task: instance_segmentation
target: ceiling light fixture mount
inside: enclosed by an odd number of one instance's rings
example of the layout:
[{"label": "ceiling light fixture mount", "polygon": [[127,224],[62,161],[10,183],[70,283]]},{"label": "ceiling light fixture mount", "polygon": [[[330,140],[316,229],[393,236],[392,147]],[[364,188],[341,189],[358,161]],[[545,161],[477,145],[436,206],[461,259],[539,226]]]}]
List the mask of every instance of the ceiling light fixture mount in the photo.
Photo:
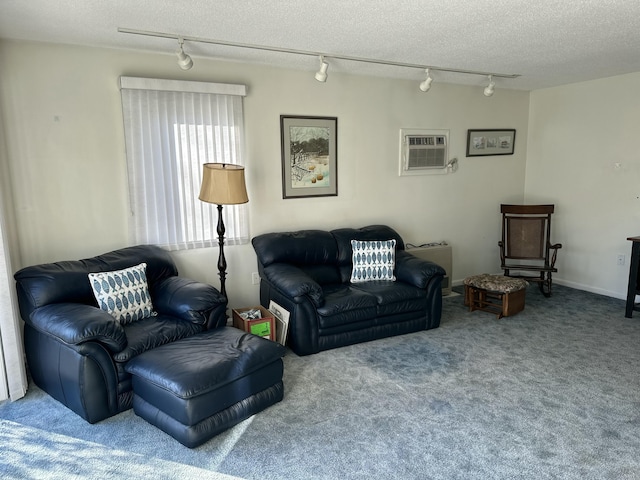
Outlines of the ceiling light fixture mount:
[{"label": "ceiling light fixture mount", "polygon": [[[204,38],[202,37],[186,36],[169,33],[139,30],[119,27],[117,32],[121,33],[172,39],[193,42],[203,43],[224,46],[290,54],[329,58],[348,61],[391,66],[434,71],[448,72],[457,74],[495,77],[512,79],[521,76],[518,74],[507,74],[491,72],[485,72],[461,69],[416,64],[360,57],[332,54],[268,46],[238,43]],[[183,52],[186,57],[191,58]],[[322,72],[322,65],[321,69],[318,73]]]}]

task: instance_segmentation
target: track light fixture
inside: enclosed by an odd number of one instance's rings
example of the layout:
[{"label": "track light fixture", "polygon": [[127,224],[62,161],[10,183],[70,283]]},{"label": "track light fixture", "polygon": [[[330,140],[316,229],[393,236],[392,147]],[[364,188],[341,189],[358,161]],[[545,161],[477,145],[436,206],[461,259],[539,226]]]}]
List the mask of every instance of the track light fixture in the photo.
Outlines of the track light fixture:
[{"label": "track light fixture", "polygon": [[494,93],[495,83],[493,80],[492,75],[487,76],[489,80],[489,84],[485,87],[483,92],[485,97],[491,97]]},{"label": "track light fixture", "polygon": [[422,82],[420,83],[419,88],[422,92],[426,92],[430,90],[433,79],[430,75],[430,69],[428,68],[425,70],[426,74],[426,79]]},{"label": "track light fixture", "polygon": [[183,49],[184,39],[178,37],[179,49],[176,53],[178,58],[178,66],[183,70],[187,70],[191,69],[193,65],[193,61],[191,57],[185,53]]},{"label": "track light fixture", "polygon": [[316,80],[323,83],[326,82],[327,77],[328,63],[324,61],[324,56],[321,55],[320,58],[321,65],[320,70],[316,72],[315,77]]},{"label": "track light fixture", "polygon": [[485,72],[434,66],[430,66],[377,59],[342,55],[326,54],[316,52],[259,45],[237,43],[191,36],[184,36],[168,33],[138,30],[118,27],[118,32],[128,34],[174,39],[178,40],[181,49],[177,52],[179,67],[185,70],[192,68],[193,62],[189,55],[185,54],[182,46],[185,40],[192,42],[196,42],[223,46],[308,56],[320,56],[321,67],[314,77],[321,82],[326,82],[328,65],[324,60],[325,55],[333,59],[405,68],[420,69],[427,72],[427,78],[419,85],[422,91],[428,91],[432,81],[429,71],[438,71],[466,75],[489,76],[490,82],[483,92],[487,96],[492,96],[494,89],[493,77],[508,78],[518,78],[519,74],[507,74],[491,72]]}]

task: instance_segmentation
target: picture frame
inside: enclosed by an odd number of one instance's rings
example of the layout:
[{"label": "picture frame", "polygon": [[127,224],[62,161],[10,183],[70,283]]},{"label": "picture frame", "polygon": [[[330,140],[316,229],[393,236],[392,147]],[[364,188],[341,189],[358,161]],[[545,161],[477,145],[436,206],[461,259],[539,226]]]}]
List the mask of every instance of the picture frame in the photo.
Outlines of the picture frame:
[{"label": "picture frame", "polygon": [[272,300],[271,299],[268,310],[274,315],[275,319],[276,341],[284,346],[286,342],[288,334],[290,312],[285,309],[281,306]]},{"label": "picture frame", "polygon": [[516,129],[468,129],[466,157],[479,156],[512,155],[514,152]]},{"label": "picture frame", "polygon": [[280,115],[281,136],[283,199],[308,197],[337,196],[338,175],[337,164],[337,117],[300,116]]}]

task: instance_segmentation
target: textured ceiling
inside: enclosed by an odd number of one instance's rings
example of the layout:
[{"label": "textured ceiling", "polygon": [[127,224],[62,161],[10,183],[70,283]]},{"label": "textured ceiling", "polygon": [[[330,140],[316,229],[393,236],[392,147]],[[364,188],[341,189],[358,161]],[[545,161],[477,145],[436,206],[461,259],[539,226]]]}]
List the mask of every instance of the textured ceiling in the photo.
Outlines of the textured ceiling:
[{"label": "textured ceiling", "polygon": [[[122,48],[168,53],[177,50],[177,41],[119,33],[118,28],[156,31],[237,43],[260,45],[325,53],[330,64],[329,74],[338,71],[359,74],[422,80],[422,70],[373,65],[330,58],[332,54],[458,69],[522,75],[515,79],[496,79],[497,88],[531,90],[640,71],[640,0],[429,0],[268,0],[236,1],[204,0],[0,0],[0,38]],[[199,57],[262,63],[314,72],[318,67],[318,60],[312,57],[185,42],[185,51],[194,58],[195,68]],[[486,85],[486,78],[434,71],[434,81],[474,85]]]}]

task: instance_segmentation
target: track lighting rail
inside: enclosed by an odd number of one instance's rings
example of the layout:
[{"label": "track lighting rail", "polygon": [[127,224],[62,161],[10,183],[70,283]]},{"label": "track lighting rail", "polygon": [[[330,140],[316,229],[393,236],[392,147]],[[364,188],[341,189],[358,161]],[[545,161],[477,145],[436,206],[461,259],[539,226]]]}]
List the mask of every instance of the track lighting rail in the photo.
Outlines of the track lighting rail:
[{"label": "track lighting rail", "polygon": [[512,79],[521,76],[518,74],[509,74],[442,67],[377,59],[309,51],[269,46],[248,44],[203,38],[203,37],[181,35],[169,33],[139,30],[119,27],[117,32],[121,33],[171,39],[225,46],[249,49],[275,52],[343,60],[347,61],[391,66],[408,68],[412,68],[424,70],[428,69],[432,72],[439,71],[459,74],[483,76],[497,78],[508,78]]}]

